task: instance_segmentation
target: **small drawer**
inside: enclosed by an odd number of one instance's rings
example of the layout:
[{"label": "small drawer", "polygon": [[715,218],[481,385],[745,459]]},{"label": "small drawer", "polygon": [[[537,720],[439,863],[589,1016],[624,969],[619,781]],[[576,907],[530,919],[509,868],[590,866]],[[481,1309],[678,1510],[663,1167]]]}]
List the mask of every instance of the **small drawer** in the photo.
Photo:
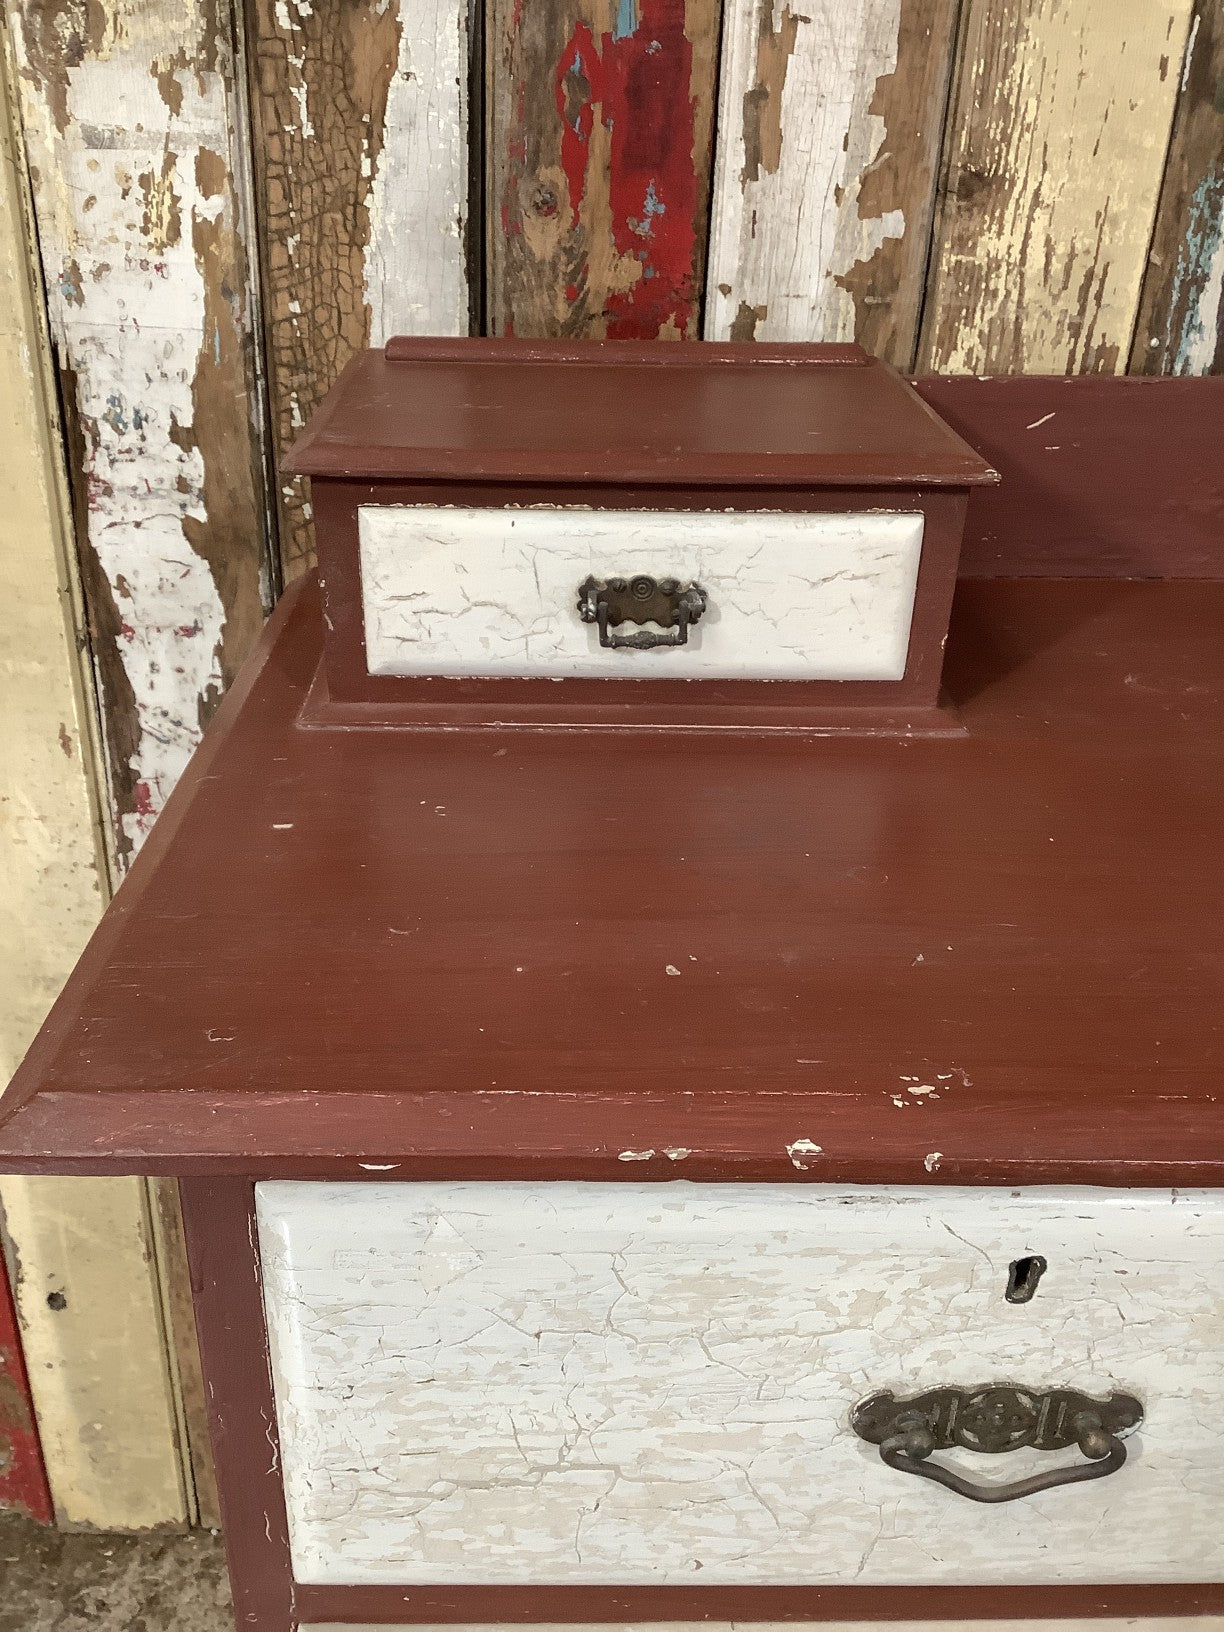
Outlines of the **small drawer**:
[{"label": "small drawer", "polygon": [[[379,676],[901,681],[906,669],[924,527],[923,513],[885,510],[804,513],[716,510],[607,510],[573,506],[482,508],[424,505],[365,505],[359,511],[361,587],[368,671]],[[672,603],[692,588],[695,616],[682,627]],[[593,605],[602,591],[610,602],[611,624],[601,630]],[[670,602],[657,591],[674,584]]]},{"label": "small drawer", "polygon": [[[1216,1193],[937,1190],[867,1192],[843,1187],[632,1183],[263,1183],[256,1193],[294,1572],[305,1583],[1112,1583],[1218,1580],[1224,1560],[1218,1517],[1224,1503],[1224,1203]],[[1137,1398],[1145,1416],[1116,1472],[1000,1505],[983,1505],[890,1465],[850,1425],[865,1397],[997,1384]],[[995,1455],[940,1449],[937,1462],[981,1484],[1084,1463],[1078,1451],[1026,1449]]]}]

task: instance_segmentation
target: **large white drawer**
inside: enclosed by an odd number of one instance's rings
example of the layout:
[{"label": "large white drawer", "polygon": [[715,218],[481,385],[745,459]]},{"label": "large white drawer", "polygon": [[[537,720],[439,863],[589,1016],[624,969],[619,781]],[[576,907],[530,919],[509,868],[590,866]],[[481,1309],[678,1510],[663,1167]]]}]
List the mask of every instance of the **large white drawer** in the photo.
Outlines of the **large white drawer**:
[{"label": "large white drawer", "polygon": [[[375,675],[899,681],[905,673],[924,525],[922,513],[875,511],[798,514],[775,512],[597,510],[581,507],[482,508],[373,505],[359,509],[361,583],[368,668]],[[589,576],[603,581],[618,575],[696,582],[709,601],[683,646],[642,651],[602,647],[597,629],[578,615],[578,590]]]},{"label": "large white drawer", "polygon": [[[1210,1581],[1224,1571],[1224,1202],[1218,1193],[936,1189],[880,1192],[815,1185],[297,1182],[258,1185],[257,1206],[294,1567],[298,1580],[317,1583],[942,1583]],[[1000,1382],[1138,1396],[1146,1417],[1117,1473],[998,1506],[983,1506],[887,1465],[850,1429],[850,1411],[864,1395]],[[1011,1480],[1079,1454],[1023,1450],[1000,1456],[939,1453],[977,1480]],[[1010,1264],[1039,1253],[1049,1264],[1030,1303],[1005,1300]]]}]

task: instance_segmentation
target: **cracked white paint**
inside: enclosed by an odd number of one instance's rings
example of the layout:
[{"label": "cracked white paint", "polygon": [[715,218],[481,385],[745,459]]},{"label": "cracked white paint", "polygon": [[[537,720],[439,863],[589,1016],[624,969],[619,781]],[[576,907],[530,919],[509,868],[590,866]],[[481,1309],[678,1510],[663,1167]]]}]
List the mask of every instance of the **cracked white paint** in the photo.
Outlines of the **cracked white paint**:
[{"label": "cracked white paint", "polygon": [[[1218,1515],[1224,1502],[1224,1192],[1071,1190],[869,1190],[827,1185],[581,1183],[286,1183],[256,1186],[295,1575],[300,1581],[341,1583],[672,1582],[942,1583],[1212,1581],[1224,1566]],[[933,1484],[888,1469],[847,1425],[853,1404],[871,1391],[1002,1381],[1138,1394],[1147,1415],[1120,1473],[1004,1506],[972,1506]],[[982,1479],[1007,1480],[1050,1464],[1050,1455],[1020,1451],[1002,1459],[945,1454]],[[1036,1252],[1050,1264],[1031,1303],[1004,1300],[1010,1262]]]},{"label": "cracked white paint", "polygon": [[[923,529],[922,513],[651,512],[559,507],[490,510],[428,506],[365,506],[359,512],[364,613],[370,672],[391,675],[464,675],[897,680],[904,674]],[[643,651],[601,650],[596,626],[582,623],[577,610],[578,587],[590,573],[601,578],[642,573],[701,583],[710,604],[683,648]]]},{"label": "cracked white paint", "polygon": [[[212,571],[183,534],[187,519],[205,524],[204,463],[190,436],[194,418],[192,383],[208,333],[204,269],[193,245],[193,227],[238,210],[230,185],[209,193],[200,186],[200,154],[225,171],[238,113],[222,72],[205,67],[194,36],[202,25],[191,5],[182,5],[175,23],[132,3],[113,6],[105,42],[80,61],[66,44],[66,127],[58,131],[49,99],[40,94],[20,26],[11,31],[23,72],[25,134],[36,176],[36,204],[52,334],[63,363],[73,371],[74,407],[84,431],[89,545],[96,551],[119,612],[119,654],[133,693],[140,738],[130,761],[136,808],[123,816],[124,836],[133,849],[140,844],[200,738],[201,701],[221,688],[219,650],[226,613]],[[174,113],[159,87],[157,73],[176,87]],[[183,49],[190,65],[172,69],[171,52]]]},{"label": "cracked white paint", "polygon": [[453,0],[417,0],[399,6],[399,58],[388,91],[383,144],[376,160],[368,203],[370,231],[364,262],[366,303],[370,311],[371,345],[380,346],[394,334],[466,334],[470,321],[465,246],[468,206],[468,10]]},{"label": "cracked white paint", "polygon": [[[902,239],[907,225],[901,208],[860,216],[861,184],[884,155],[887,132],[884,119],[871,110],[879,80],[897,69],[901,0],[818,0],[793,7],[782,0],[732,0],[724,25],[720,101],[709,262],[706,338],[727,339],[744,306],[758,313],[752,336],[759,340],[849,340],[855,336],[855,300],[838,279],[872,257],[887,239]],[[781,146],[773,164],[768,153],[755,166],[745,143],[745,98],[780,99]],[[794,29],[794,51],[778,55],[770,97],[759,78],[761,29],[782,36],[789,25]]]}]

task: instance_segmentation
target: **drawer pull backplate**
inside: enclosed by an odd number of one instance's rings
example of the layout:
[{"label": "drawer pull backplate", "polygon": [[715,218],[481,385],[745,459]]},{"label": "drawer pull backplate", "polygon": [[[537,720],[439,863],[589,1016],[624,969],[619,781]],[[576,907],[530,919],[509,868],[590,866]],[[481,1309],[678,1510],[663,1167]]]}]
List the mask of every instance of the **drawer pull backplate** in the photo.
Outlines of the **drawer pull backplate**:
[{"label": "drawer pull backplate", "polygon": [[[1136,1398],[1116,1392],[1103,1401],[1071,1390],[1031,1391],[1007,1383],[964,1389],[935,1389],[901,1401],[890,1392],[875,1393],[855,1406],[850,1422],[857,1436],[879,1446],[881,1458],[890,1467],[935,1481],[970,1500],[986,1503],[1006,1502],[1060,1485],[1096,1479],[1117,1471],[1126,1460],[1126,1448],[1119,1434],[1139,1426],[1144,1410]],[[1009,1484],[978,1484],[930,1459],[935,1451],[959,1447],[987,1454],[999,1454],[1026,1447],[1052,1451],[1077,1446],[1087,1461],[1062,1466]]]},{"label": "drawer pull backplate", "polygon": [[[687,645],[689,625],[698,622],[708,605],[707,593],[696,582],[683,586],[674,578],[657,580],[647,575],[615,576],[601,582],[591,575],[579,587],[577,607],[583,623],[597,623],[601,648],[641,650]],[[663,631],[659,633],[639,628],[635,633],[623,636],[610,633],[610,627],[628,621],[640,625],[651,621]]]}]

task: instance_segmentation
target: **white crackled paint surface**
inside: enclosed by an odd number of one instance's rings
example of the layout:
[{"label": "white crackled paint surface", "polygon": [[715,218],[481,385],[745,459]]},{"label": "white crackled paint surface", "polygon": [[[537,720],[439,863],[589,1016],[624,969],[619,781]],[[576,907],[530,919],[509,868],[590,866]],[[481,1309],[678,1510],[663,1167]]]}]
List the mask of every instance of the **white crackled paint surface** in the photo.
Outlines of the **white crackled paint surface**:
[{"label": "white crackled paint surface", "polygon": [[[1224,1562],[1219,1515],[1224,1509],[1224,1194],[1123,1191],[862,1190],[813,1184],[265,1183],[256,1192],[295,1573],[306,1583],[642,1582],[972,1583],[1218,1581]],[[1136,1393],[1148,1413],[1118,1474],[1002,1506],[971,1505],[936,1485],[890,1470],[847,1426],[851,1407],[869,1392],[1002,1382]],[[1050,1465],[1051,1453],[1016,1452],[999,1459],[944,1452],[979,1478],[1007,1480]],[[1010,1261],[1036,1252],[1050,1265],[1030,1304],[1004,1301]]]},{"label": "white crackled paint surface", "polygon": [[[82,61],[65,33],[65,124],[56,128],[53,99],[38,94],[21,27],[12,32],[23,72],[25,134],[36,177],[36,205],[53,337],[62,362],[73,371],[74,409],[84,431],[89,545],[95,550],[119,611],[119,654],[133,693],[139,738],[130,760],[136,807],[123,816],[124,837],[132,850],[139,846],[200,738],[202,704],[221,689],[219,651],[226,614],[211,568],[185,537],[184,521],[207,524],[204,462],[193,441],[193,383],[199,363],[220,345],[206,310],[205,274],[193,241],[193,229],[224,219],[231,230],[243,231],[228,174],[229,146],[238,111],[222,73],[198,60],[201,14],[192,3],[178,3],[172,15],[125,0],[108,11],[105,35]],[[232,413],[248,415],[246,402],[234,402]]]},{"label": "white crackled paint surface", "polygon": [[468,209],[468,11],[451,0],[419,0],[399,7],[399,55],[388,93],[383,145],[374,166],[369,205],[370,235],[365,254],[365,294],[371,322],[370,345],[379,346],[395,334],[447,335],[468,333],[469,307],[465,241]]},{"label": "white crackled paint surface", "polygon": [[[923,529],[922,514],[877,512],[839,514],[614,511],[556,507],[487,510],[428,506],[368,506],[359,511],[362,579],[368,661],[372,674],[551,676],[897,680],[904,674]],[[696,581],[708,592],[709,606],[682,649],[642,651],[601,650],[596,627],[580,621],[577,589],[590,573],[602,580],[619,572]]]},{"label": "white crackled paint surface", "polygon": [[[871,110],[878,80],[896,70],[901,0],[822,0],[793,7],[781,0],[731,0],[724,25],[709,264],[706,339],[727,339],[743,306],[756,310],[755,339],[844,341],[855,337],[855,307],[852,295],[837,280],[860,262],[869,260],[887,238],[902,238],[906,225],[902,210],[860,215],[860,183],[882,157],[887,133],[884,120]],[[777,35],[772,97],[780,96],[780,148],[752,156],[745,145],[745,103],[761,96],[762,36]],[[784,51],[788,30],[793,31],[793,51]]]}]

